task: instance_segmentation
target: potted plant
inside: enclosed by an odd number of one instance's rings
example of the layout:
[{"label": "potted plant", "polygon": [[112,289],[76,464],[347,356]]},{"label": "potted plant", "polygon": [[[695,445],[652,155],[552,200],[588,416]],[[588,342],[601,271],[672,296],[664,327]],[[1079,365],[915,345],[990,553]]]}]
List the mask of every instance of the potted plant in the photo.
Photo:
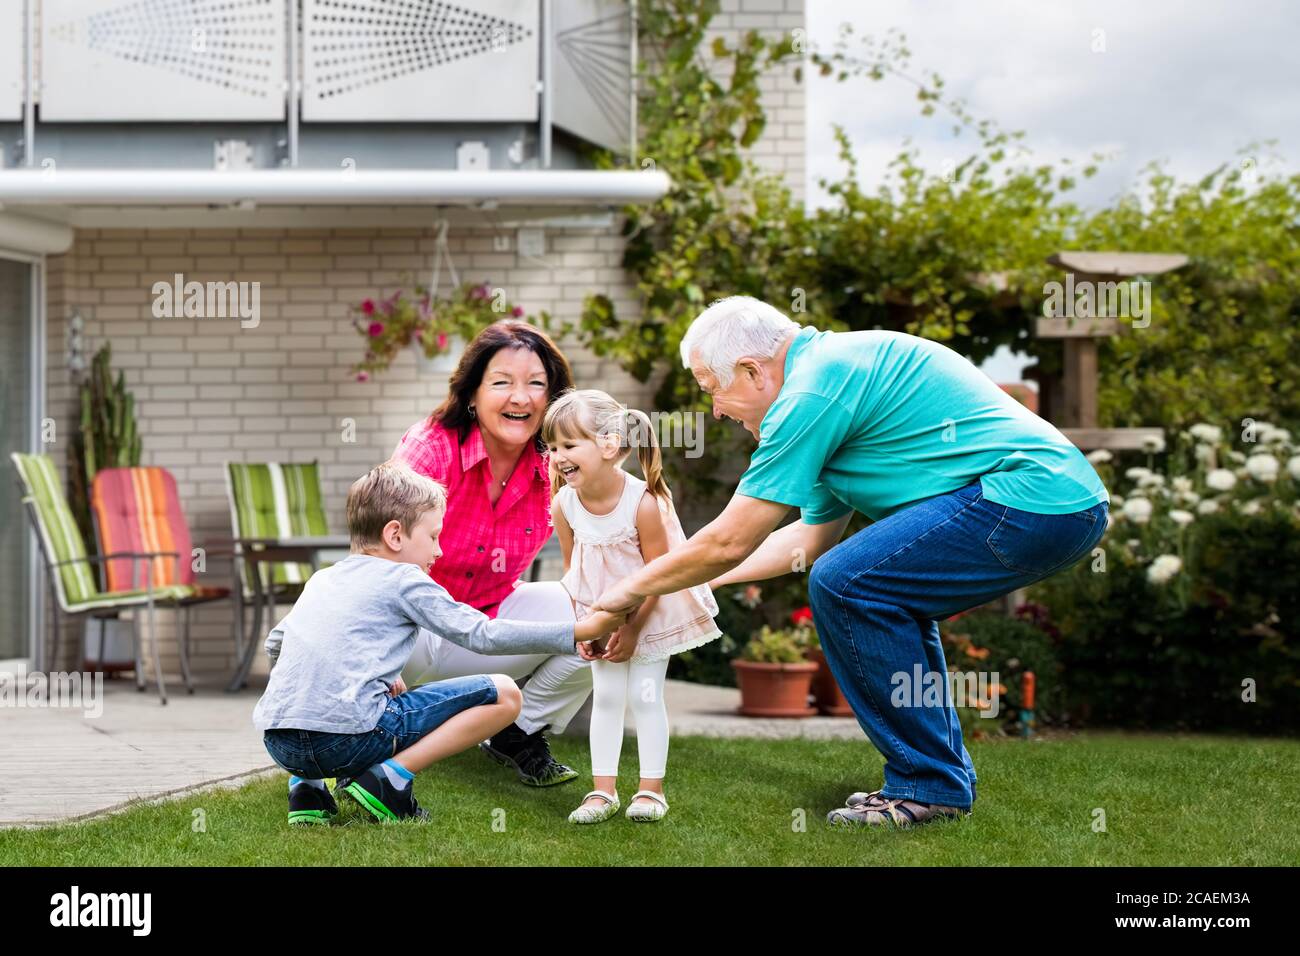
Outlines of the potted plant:
[{"label": "potted plant", "polygon": [[794,626],[806,628],[809,632],[807,658],[819,667],[812,680],[812,690],[818,710],[823,714],[829,716],[854,716],[853,711],[837,682],[822,649],[810,608],[805,606],[791,613],[791,621]]},{"label": "potted plant", "polygon": [[[526,320],[524,309],[507,301],[502,292],[484,282],[464,284],[454,289],[447,298],[435,298],[425,286],[415,284],[410,292],[402,288],[387,297],[365,300],[355,307],[354,326],[365,339],[367,348],[362,361],[352,367],[357,379],[366,382],[372,373],[387,369],[403,348],[414,347],[421,367],[427,372],[451,372],[467,344],[485,327],[503,319]],[[549,328],[549,316],[544,311],[539,315],[542,327]]]},{"label": "potted plant", "polygon": [[[108,468],[139,466],[141,459],[141,439],[137,425],[134,396],[126,387],[124,373],[119,370],[115,377],[111,369],[111,346],[106,342],[96,353],[90,365],[89,373],[79,384],[79,427],[73,432],[68,463],[69,502],[84,539],[93,549],[96,538],[90,505],[90,488],[98,471]],[[105,673],[135,669],[132,623],[114,618],[98,619],[88,616],[83,627],[83,670],[96,672],[102,659]],[[100,564],[90,572],[98,577],[104,573]]]},{"label": "potted plant", "polygon": [[773,629],[765,626],[751,636],[739,659],[732,662],[741,692],[741,715],[760,717],[804,717],[816,714],[816,709],[808,705],[810,685],[818,665],[805,660],[808,637],[808,628]]}]

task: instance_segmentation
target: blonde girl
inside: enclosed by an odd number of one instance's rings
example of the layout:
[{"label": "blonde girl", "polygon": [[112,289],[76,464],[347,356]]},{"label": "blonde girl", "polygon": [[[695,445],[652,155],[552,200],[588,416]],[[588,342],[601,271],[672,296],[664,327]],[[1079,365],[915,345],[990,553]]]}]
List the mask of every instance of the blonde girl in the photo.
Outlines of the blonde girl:
[{"label": "blonde girl", "polygon": [[[603,391],[587,389],[566,392],[547,409],[541,434],[548,447],[553,496],[552,517],[561,545],[566,570],[561,583],[571,597],[579,620],[606,588],[686,540],[664,477],[660,450],[650,419],[642,411],[628,409]],[[668,747],[668,721],[664,698],[664,682],[669,656],[720,637],[714,618],[719,609],[707,584],[672,594],[648,598],[626,624],[605,641],[579,646],[592,664],[594,692],[590,734],[594,788],[568,818],[578,824],[600,823],[621,809],[616,787],[626,708],[630,705],[635,723],[640,763],[640,786],[625,810],[629,820],[657,821],[669,810],[663,789]],[[621,466],[635,450],[644,479],[628,473]]]}]

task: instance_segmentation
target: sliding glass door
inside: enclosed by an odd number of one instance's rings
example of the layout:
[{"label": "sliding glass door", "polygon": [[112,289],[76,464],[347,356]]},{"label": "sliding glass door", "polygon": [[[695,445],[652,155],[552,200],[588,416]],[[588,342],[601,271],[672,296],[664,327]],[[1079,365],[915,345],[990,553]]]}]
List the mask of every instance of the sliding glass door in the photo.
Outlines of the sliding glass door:
[{"label": "sliding glass door", "polygon": [[17,259],[0,250],[0,642],[0,672],[32,666],[37,615],[37,585],[33,541],[28,520],[22,506],[10,456],[12,451],[36,451],[41,381],[39,328],[41,272],[39,261]]}]

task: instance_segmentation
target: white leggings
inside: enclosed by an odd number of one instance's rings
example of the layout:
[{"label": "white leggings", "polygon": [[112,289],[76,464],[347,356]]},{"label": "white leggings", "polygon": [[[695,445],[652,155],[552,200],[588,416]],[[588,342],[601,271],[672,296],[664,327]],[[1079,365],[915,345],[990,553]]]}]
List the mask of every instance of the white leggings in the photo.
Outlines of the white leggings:
[{"label": "white leggings", "polygon": [[665,776],[669,737],[668,719],[664,697],[664,683],[668,663],[667,659],[658,661],[613,663],[597,660],[591,664],[594,691],[590,727],[593,777],[616,777],[623,738],[625,711],[629,704],[632,711],[638,746],[641,778],[661,779]]}]

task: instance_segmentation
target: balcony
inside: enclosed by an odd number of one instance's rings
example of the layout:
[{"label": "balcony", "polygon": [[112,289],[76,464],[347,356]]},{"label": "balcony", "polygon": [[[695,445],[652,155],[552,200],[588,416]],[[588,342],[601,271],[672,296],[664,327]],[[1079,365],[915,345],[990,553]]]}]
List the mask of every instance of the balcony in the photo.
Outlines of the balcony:
[{"label": "balcony", "polygon": [[575,215],[658,198],[668,189],[668,178],[656,172],[595,172],[583,158],[591,146],[635,153],[635,6],[623,0],[142,0],[13,0],[0,6],[0,201],[6,212],[86,228],[120,222],[162,226],[201,211],[203,221],[222,225],[279,223],[285,210],[315,210],[313,224],[359,215],[383,224],[430,216],[411,207],[510,211],[511,219]]}]

